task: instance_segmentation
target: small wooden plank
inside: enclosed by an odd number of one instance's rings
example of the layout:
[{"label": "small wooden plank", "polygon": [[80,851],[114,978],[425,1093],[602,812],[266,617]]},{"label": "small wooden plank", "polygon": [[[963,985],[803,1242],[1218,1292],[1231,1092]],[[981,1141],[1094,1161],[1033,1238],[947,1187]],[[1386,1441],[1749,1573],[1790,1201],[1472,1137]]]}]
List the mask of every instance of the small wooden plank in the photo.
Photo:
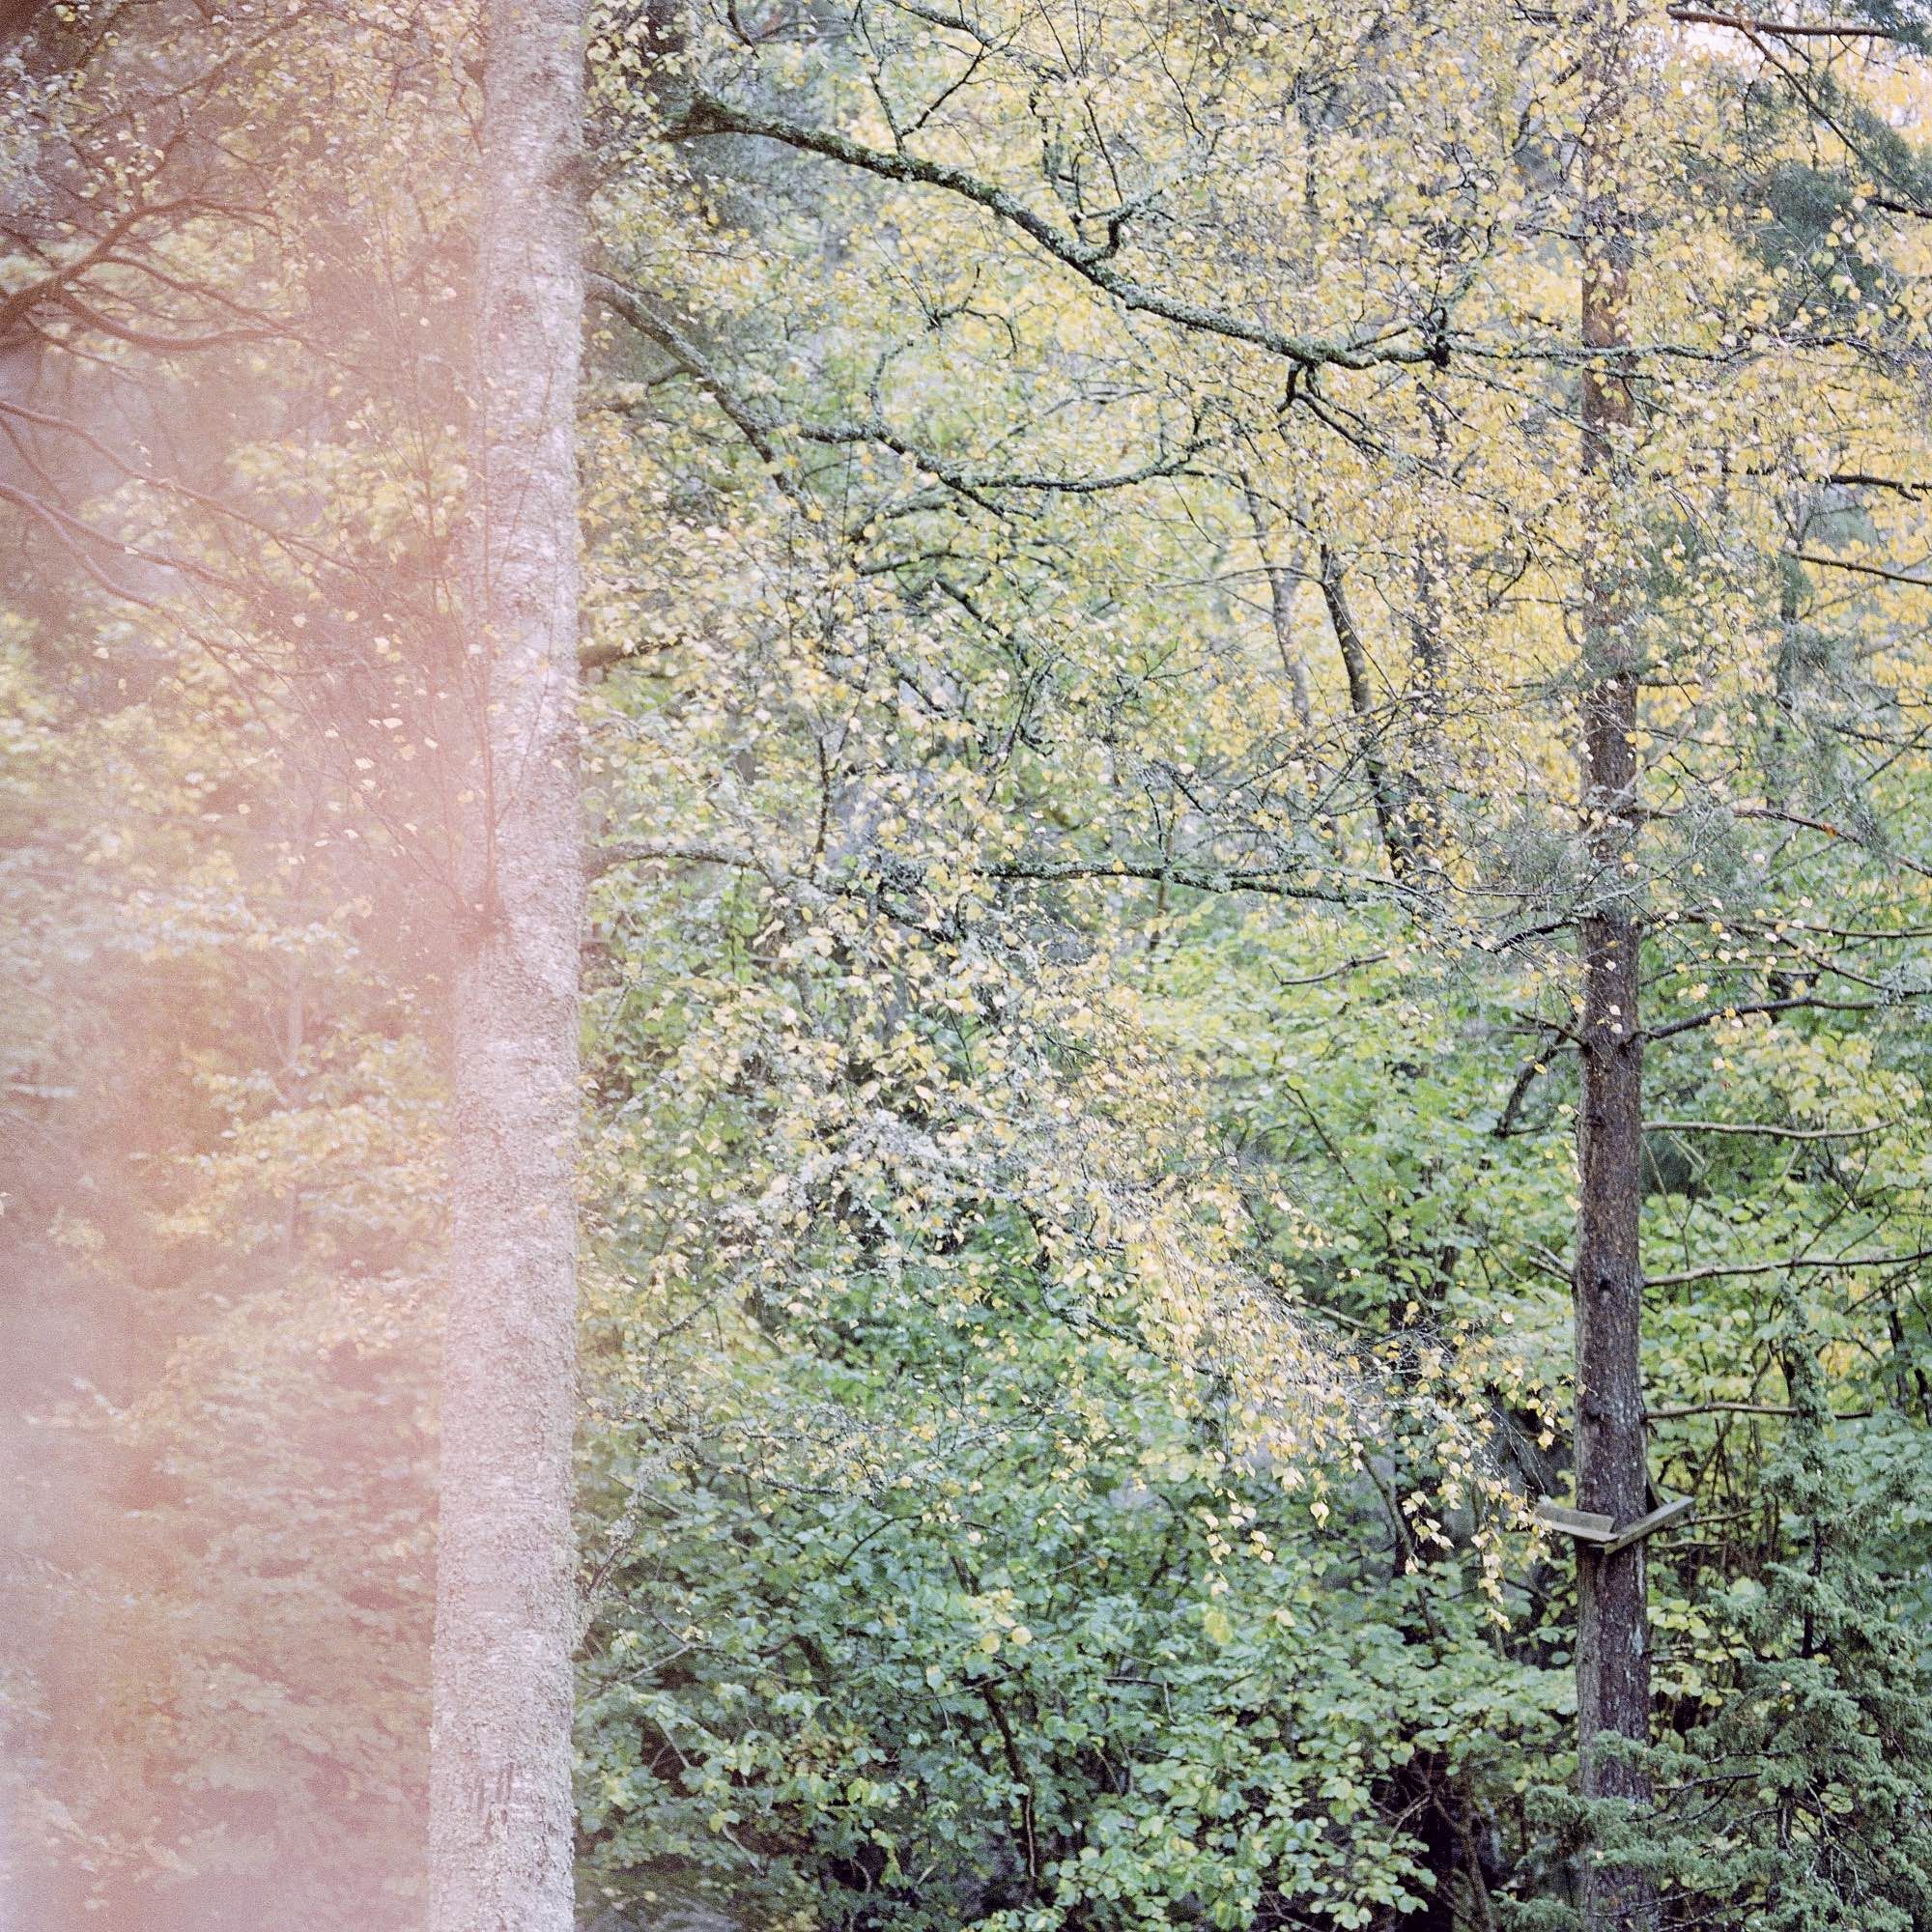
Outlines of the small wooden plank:
[{"label": "small wooden plank", "polygon": [[1538,1502],[1535,1512],[1537,1518],[1548,1527],[1592,1545],[1608,1546],[1617,1536],[1612,1518],[1606,1515],[1569,1508],[1545,1499]]},{"label": "small wooden plank", "polygon": [[1688,1518],[1694,1508],[1694,1498],[1687,1495],[1663,1500],[1646,1515],[1617,1533],[1605,1548],[1604,1554],[1612,1554]]}]

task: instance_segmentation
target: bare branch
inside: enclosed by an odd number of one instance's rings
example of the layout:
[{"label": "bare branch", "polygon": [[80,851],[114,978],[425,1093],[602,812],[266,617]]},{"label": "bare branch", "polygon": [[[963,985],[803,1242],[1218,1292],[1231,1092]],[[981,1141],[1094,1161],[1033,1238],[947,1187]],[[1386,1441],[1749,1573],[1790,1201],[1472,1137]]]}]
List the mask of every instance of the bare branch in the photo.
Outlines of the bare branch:
[{"label": "bare branch", "polygon": [[1829,38],[1842,40],[1894,40],[1898,38],[1882,28],[1848,22],[1831,22],[1814,24],[1778,22],[1760,18],[1684,8],[1666,9],[1666,17],[1683,24],[1706,25],[1783,39]]},{"label": "bare branch", "polygon": [[1643,1122],[1645,1131],[1701,1132],[1720,1135],[1773,1138],[1797,1141],[1824,1141],[1863,1138],[1887,1131],[1898,1123],[1893,1122],[1858,1129],[1806,1129],[1762,1123],[1726,1122],[1692,1120],[1662,1120]]},{"label": "bare branch", "polygon": [[732,134],[769,139],[895,182],[936,186],[986,210],[1129,310],[1154,315],[1179,326],[1248,344],[1310,369],[1330,366],[1360,370],[1392,364],[1412,366],[1435,362],[1440,351],[1435,342],[1342,341],[1291,335],[1256,319],[1175,297],[1140,284],[1112,265],[1113,244],[1088,242],[1036,212],[1017,196],[959,167],[905,152],[874,149],[833,130],[810,128],[773,112],[755,113],[704,94],[684,126],[672,131],[674,139]]},{"label": "bare branch", "polygon": [[1932,1259],[1932,1248],[1910,1253],[1825,1258],[1793,1257],[1765,1263],[1718,1265],[1645,1276],[1646,1287],[1676,1286],[1722,1278],[1777,1273],[1797,1269],[1838,1271],[1909,1266]]},{"label": "bare branch", "polygon": [[1881,1010],[1932,995],[1932,987],[1898,988],[1882,999],[1867,1001],[1838,1001],[1804,996],[1718,1008],[1645,1031],[1644,1037],[1653,1043],[1719,1021],[1797,1010],[1858,1011]]}]

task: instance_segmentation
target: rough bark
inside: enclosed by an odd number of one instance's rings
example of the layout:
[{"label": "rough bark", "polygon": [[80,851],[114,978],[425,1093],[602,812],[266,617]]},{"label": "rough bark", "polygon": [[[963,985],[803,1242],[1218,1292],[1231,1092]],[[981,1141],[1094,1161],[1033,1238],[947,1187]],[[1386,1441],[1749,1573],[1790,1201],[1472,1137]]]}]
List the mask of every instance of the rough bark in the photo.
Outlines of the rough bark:
[{"label": "rough bark", "polygon": [[574,1152],[578,1106],[578,953],[582,887],[577,762],[577,481],[574,438],[582,308],[582,0],[490,0],[485,10],[483,149],[478,182],[470,662],[475,708],[463,857],[467,924],[454,984],[452,1260],[443,1371],[441,1485],[431,1779],[432,1932],[567,1932],[572,1923],[571,1655],[575,1632],[571,1447],[576,1401]]},{"label": "rough bark", "polygon": [[[1642,1144],[1642,1041],[1638,1007],[1639,923],[1634,896],[1637,766],[1634,743],[1640,670],[1614,520],[1634,411],[1624,365],[1605,359],[1587,365],[1582,386],[1582,497],[1585,523],[1581,635],[1584,666],[1582,804],[1594,861],[1593,905],[1579,935],[1585,986],[1578,1144],[1580,1200],[1574,1288],[1577,1345],[1577,1461],[1578,1504],[1627,1523],[1648,1506],[1640,1355],[1642,1297],[1639,1247]],[[1647,1741],[1651,1693],[1643,1545],[1606,1556],[1579,1544],[1577,1670],[1579,1775],[1583,1795],[1649,1805],[1648,1777],[1604,1745],[1610,1739]],[[1582,336],[1587,348],[1626,347],[1634,228],[1622,170],[1627,17],[1617,0],[1606,0],[1587,27],[1584,78],[1589,110],[1583,166]],[[1593,1856],[1586,1865],[1582,1901],[1588,1932],[1637,1932],[1654,1924],[1657,1899],[1647,1875]]]}]

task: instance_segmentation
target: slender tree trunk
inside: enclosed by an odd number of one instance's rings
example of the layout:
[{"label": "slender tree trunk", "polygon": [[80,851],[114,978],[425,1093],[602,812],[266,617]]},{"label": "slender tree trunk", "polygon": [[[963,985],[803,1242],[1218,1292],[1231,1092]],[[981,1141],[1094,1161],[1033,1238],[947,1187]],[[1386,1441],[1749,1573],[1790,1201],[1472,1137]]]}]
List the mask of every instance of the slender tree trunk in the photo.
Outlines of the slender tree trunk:
[{"label": "slender tree trunk", "polygon": [[469,647],[475,710],[462,866],[469,921],[454,987],[453,1248],[443,1372],[441,1489],[431,1783],[432,1932],[567,1932],[573,1921],[571,1732],[575,1566],[571,1520],[576,1345],[574,1152],[578,1111],[578,956],[582,891],[577,748],[577,477],[574,441],[582,303],[582,0],[486,0],[474,334],[473,584]]},{"label": "slender tree trunk", "polygon": [[[1413,560],[1414,597],[1408,623],[1411,647],[1413,747],[1406,757],[1410,836],[1418,854],[1440,853],[1443,826],[1435,802],[1445,793],[1449,776],[1446,741],[1447,601],[1451,579],[1449,535],[1439,507],[1421,491],[1422,518]],[[1425,384],[1418,403],[1429,424],[1435,471],[1445,476],[1450,473],[1448,425],[1437,398]]]},{"label": "slender tree trunk", "polygon": [[[1627,372],[1621,362],[1589,363],[1582,383],[1584,544],[1582,639],[1584,680],[1583,808],[1594,862],[1593,906],[1580,934],[1586,979],[1578,1134],[1580,1199],[1574,1285],[1577,1383],[1576,1439],[1579,1505],[1626,1523],[1647,1508],[1647,1472],[1640,1352],[1642,1293],[1639,1249],[1642,1144],[1642,1047],[1638,1003],[1640,927],[1635,903],[1637,644],[1615,519],[1634,412]],[[1649,1778],[1602,1747],[1610,1738],[1646,1742],[1651,1709],[1644,1548],[1639,1544],[1609,1556],[1578,1545],[1579,1624],[1577,1652],[1580,1782],[1583,1795],[1649,1805]],[[1601,350],[1628,345],[1633,226],[1622,168],[1627,15],[1620,0],[1600,0],[1600,12],[1587,22],[1581,327],[1585,346]],[[1647,1875],[1593,1858],[1585,1870],[1584,1917],[1589,1932],[1637,1932],[1655,1922],[1656,1897]]]},{"label": "slender tree trunk", "polygon": [[1405,880],[1414,872],[1418,856],[1406,814],[1407,789],[1392,776],[1381,754],[1368,659],[1348,595],[1342,565],[1325,541],[1319,549],[1320,584],[1343,662],[1351,709],[1361,733],[1362,757],[1379,836],[1394,877]]},{"label": "slender tree trunk", "polygon": [[1250,524],[1269,590],[1271,619],[1284,672],[1289,681],[1296,722],[1307,732],[1313,725],[1311,684],[1308,668],[1296,639],[1293,607],[1295,587],[1294,574],[1278,561],[1267,515],[1250,475],[1243,469],[1240,478]]}]

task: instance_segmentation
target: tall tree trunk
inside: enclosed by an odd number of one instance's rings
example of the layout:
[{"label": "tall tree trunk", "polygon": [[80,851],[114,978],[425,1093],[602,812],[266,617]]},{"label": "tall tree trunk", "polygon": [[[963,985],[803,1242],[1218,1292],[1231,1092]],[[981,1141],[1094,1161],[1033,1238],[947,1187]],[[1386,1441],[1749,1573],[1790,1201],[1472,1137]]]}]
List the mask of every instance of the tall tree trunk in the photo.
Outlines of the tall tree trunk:
[{"label": "tall tree trunk", "polygon": [[[1577,1384],[1576,1435],[1578,1503],[1623,1523],[1645,1512],[1647,1480],[1640,1354],[1642,1293],[1639,1248],[1642,1144],[1642,1043],[1638,1007],[1640,928],[1635,902],[1638,649],[1616,520],[1617,497],[1627,477],[1632,398],[1626,364],[1605,359],[1586,364],[1582,384],[1584,543],[1581,631],[1584,679],[1582,804],[1594,860],[1592,906],[1579,937],[1586,979],[1578,1134],[1580,1202],[1574,1284]],[[1608,1556],[1578,1545],[1577,1690],[1580,1781],[1583,1795],[1649,1805],[1648,1776],[1603,1747],[1608,1739],[1648,1740],[1650,1683],[1643,1545]],[[1586,26],[1581,330],[1587,349],[1627,347],[1634,224],[1623,172],[1627,15],[1620,0],[1604,0]],[[1590,1932],[1636,1932],[1655,1923],[1656,1892],[1646,1874],[1591,1858],[1584,1881],[1584,1919]]]},{"label": "tall tree trunk", "polygon": [[469,645],[476,708],[462,866],[469,921],[454,983],[453,1247],[443,1370],[441,1488],[431,1782],[432,1932],[567,1932],[573,1921],[572,1660],[575,1627],[571,1452],[576,1397],[574,1156],[578,1108],[578,966],[582,887],[577,746],[577,484],[575,424],[582,308],[582,0],[486,0],[474,331],[473,579]]}]

